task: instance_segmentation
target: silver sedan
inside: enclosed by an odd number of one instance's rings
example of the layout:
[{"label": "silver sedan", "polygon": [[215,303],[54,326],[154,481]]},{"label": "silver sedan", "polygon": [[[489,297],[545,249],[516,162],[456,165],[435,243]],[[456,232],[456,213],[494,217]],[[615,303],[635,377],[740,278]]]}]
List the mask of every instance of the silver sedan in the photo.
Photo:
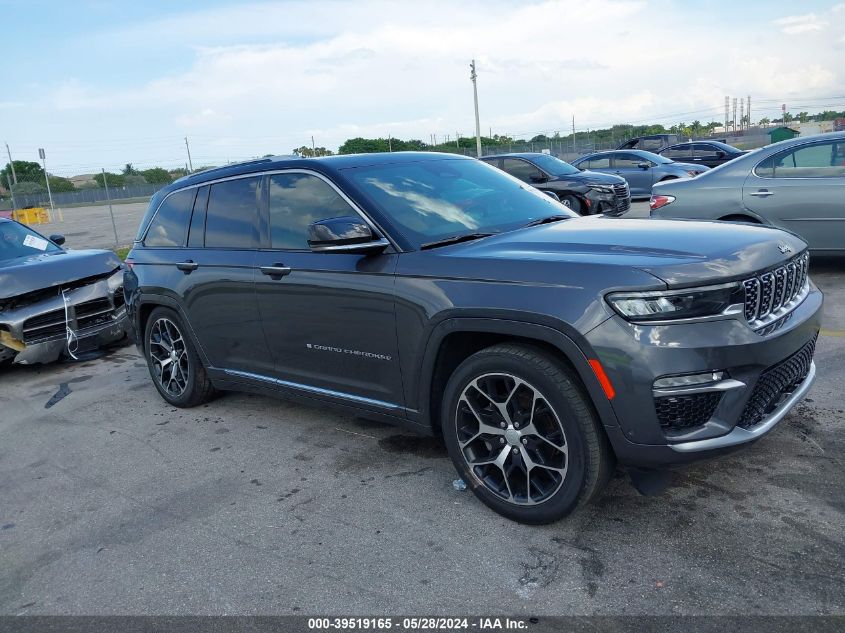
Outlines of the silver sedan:
[{"label": "silver sedan", "polygon": [[766,224],[792,231],[805,239],[813,251],[832,254],[845,254],[845,131],[794,139],[773,144],[736,159],[690,180],[680,180],[655,184],[650,204],[652,217],[736,221]]}]

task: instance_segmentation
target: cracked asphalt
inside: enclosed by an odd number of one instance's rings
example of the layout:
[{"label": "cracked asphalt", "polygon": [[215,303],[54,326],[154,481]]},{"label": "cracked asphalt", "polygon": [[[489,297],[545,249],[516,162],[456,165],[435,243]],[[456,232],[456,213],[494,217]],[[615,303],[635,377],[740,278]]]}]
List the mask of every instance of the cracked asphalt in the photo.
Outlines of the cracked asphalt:
[{"label": "cracked asphalt", "polygon": [[845,260],[815,261],[812,278],[827,292],[826,313],[816,355],[819,377],[807,400],[767,437],[743,452],[675,472],[671,489],[656,497],[642,497],[619,472],[599,500],[561,523],[542,527],[521,526],[497,516],[452,483],[456,476],[440,441],[335,413],[251,395],[228,394],[201,408],[177,411],[158,397],[134,347],[121,347],[96,360],[39,367],[13,367],[0,370],[0,614],[523,614],[845,614],[845,476],[843,472],[845,401]]}]

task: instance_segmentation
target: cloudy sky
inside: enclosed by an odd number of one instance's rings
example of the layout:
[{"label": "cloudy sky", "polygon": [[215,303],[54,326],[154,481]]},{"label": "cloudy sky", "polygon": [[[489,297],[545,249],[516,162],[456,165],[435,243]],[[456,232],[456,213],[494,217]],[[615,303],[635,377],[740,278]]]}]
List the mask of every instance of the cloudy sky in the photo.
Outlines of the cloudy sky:
[{"label": "cloudy sky", "polygon": [[132,162],[140,167],[185,163],[184,135],[189,137],[195,166],[289,151],[312,141],[332,149],[351,136],[388,136],[424,139],[473,133],[472,93],[468,63],[477,59],[482,130],[518,136],[569,131],[573,115],[579,130],[623,123],[723,120],[724,96],[752,96],[753,118],[775,117],[784,101],[791,112],[845,109],[845,2],[789,1],[550,0],[546,1],[458,0],[293,0],[267,3],[147,0],[143,2],[0,0],[3,29],[3,79],[0,94],[0,142],[8,141],[15,159],[36,160],[38,147],[46,147],[50,171],[66,176]]}]

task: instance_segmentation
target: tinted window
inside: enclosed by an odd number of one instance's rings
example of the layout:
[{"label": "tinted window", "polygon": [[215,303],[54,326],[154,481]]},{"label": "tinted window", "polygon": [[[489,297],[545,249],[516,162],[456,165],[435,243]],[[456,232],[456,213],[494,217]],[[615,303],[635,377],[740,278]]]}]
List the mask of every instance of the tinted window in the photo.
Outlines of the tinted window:
[{"label": "tinted window", "polygon": [[550,174],[561,176],[564,175],[570,175],[578,173],[578,169],[566,162],[556,157],[546,154],[538,154],[532,158],[532,162],[545,171]]},{"label": "tinted window", "polygon": [[610,158],[607,156],[602,156],[596,157],[590,159],[584,163],[581,163],[580,167],[584,167],[587,169],[608,169],[610,166]]},{"label": "tinted window", "polygon": [[188,241],[188,246],[192,248],[200,248],[204,246],[204,240],[206,209],[209,190],[209,186],[199,187],[194,205],[190,226]]},{"label": "tinted window", "polygon": [[532,178],[538,178],[542,177],[542,173],[535,166],[524,160],[509,158],[503,159],[503,170],[515,177],[525,182],[532,182]]},{"label": "tinted window", "polygon": [[170,195],[163,201],[150,225],[143,243],[149,247],[178,247],[184,245],[187,232],[188,222],[196,193],[196,189],[191,189],[179,191]]},{"label": "tinted window", "polygon": [[704,158],[716,158],[718,152],[724,152],[716,146],[706,143],[699,143],[694,145],[695,155]]},{"label": "tinted window", "polygon": [[648,162],[646,159],[634,154],[618,154],[614,156],[614,167],[624,169],[633,169],[638,168],[639,163]]},{"label": "tinted window", "polygon": [[660,155],[674,160],[686,158],[690,158],[693,154],[692,147],[688,145],[682,146],[675,146],[662,151]]},{"label": "tinted window", "polygon": [[296,173],[274,175],[269,178],[269,207],[271,242],[272,249],[308,249],[307,236],[308,225],[316,221],[334,217],[357,215],[351,206],[328,184],[316,176]]},{"label": "tinted window", "polygon": [[470,232],[493,233],[518,228],[531,221],[552,215],[577,216],[562,205],[533,187],[518,182],[502,173],[474,160],[460,159],[437,159],[408,163],[368,166],[346,170],[345,174],[399,230],[417,248],[423,243]]},{"label": "tinted window", "polygon": [[258,242],[257,222],[261,196],[260,177],[253,177],[226,181],[212,185],[210,189],[207,211],[205,239],[205,247],[232,248],[255,248]]},{"label": "tinted window", "polygon": [[830,142],[806,146],[793,150],[774,155],[761,163],[755,171],[760,177],[796,178],[845,177],[845,143]]},{"label": "tinted window", "polygon": [[20,224],[13,222],[0,222],[0,261],[61,250],[56,245]]}]

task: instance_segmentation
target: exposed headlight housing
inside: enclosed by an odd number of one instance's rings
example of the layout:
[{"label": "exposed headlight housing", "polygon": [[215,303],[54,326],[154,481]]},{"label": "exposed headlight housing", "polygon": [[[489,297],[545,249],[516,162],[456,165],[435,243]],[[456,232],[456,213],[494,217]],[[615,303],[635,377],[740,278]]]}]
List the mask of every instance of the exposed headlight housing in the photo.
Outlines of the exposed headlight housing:
[{"label": "exposed headlight housing", "polygon": [[625,319],[634,322],[668,321],[726,315],[743,312],[744,306],[744,290],[738,282],[719,285],[679,290],[638,292],[620,292],[608,294],[607,299],[610,306]]},{"label": "exposed headlight housing", "polygon": [[612,188],[608,186],[600,185],[589,185],[590,189],[599,193],[606,194],[613,194],[614,192]]}]

